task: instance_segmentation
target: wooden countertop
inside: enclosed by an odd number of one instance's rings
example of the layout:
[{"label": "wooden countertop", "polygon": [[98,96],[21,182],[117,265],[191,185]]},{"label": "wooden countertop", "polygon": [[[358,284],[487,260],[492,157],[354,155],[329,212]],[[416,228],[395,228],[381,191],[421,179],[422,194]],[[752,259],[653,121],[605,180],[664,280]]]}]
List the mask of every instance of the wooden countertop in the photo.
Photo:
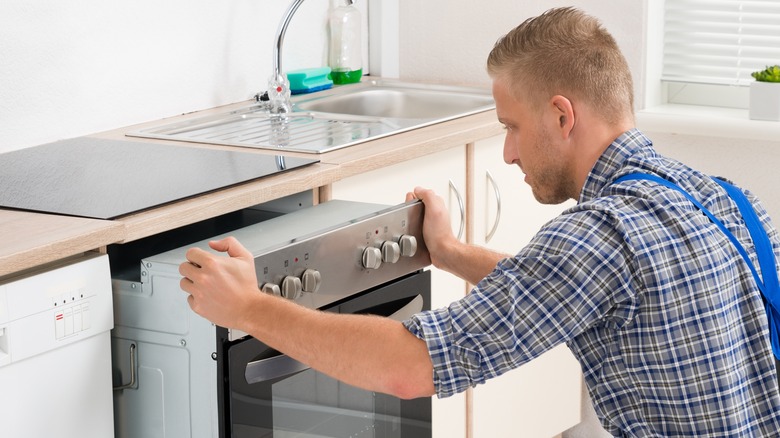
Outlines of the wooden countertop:
[{"label": "wooden countertop", "polygon": [[118,222],[35,213],[0,209],[0,235],[2,239],[0,246],[0,277],[67,257],[102,247],[124,238],[124,224]]},{"label": "wooden countertop", "polygon": [[[325,186],[344,178],[501,134],[503,129],[496,119],[495,110],[477,114],[425,127],[323,154],[290,153],[285,155],[319,159],[320,163],[259,179],[108,221],[0,209],[0,228],[3,242],[0,248],[0,277],[16,272],[111,244],[128,242],[210,218],[304,191]],[[125,132],[142,128],[150,123],[94,134],[98,138],[126,139]],[[185,145],[192,147],[226,148],[230,147],[137,138],[132,140]],[[226,107],[193,113],[169,119],[171,121],[184,120],[214,111],[224,111]],[[235,149],[254,153],[278,155],[273,151],[244,148]]]}]

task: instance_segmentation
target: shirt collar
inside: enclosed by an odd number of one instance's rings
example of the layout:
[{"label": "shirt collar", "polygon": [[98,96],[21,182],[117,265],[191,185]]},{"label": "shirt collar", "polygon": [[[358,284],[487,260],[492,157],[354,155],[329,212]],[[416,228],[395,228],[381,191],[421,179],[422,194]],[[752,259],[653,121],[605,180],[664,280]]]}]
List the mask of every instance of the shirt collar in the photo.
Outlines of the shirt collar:
[{"label": "shirt collar", "polygon": [[639,131],[638,129],[634,128],[622,134],[610,144],[594,165],[586,180],[579,197],[579,203],[586,202],[597,197],[604,187],[609,184],[618,176],[617,174],[621,169],[625,167],[627,160],[641,150],[645,150],[652,149],[652,142]]}]

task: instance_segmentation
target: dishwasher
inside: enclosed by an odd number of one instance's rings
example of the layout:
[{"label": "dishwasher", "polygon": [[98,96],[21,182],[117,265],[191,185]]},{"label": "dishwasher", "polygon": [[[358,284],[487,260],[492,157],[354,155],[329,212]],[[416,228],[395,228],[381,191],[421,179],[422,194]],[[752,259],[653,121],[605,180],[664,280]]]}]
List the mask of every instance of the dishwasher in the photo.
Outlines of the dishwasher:
[{"label": "dishwasher", "polygon": [[88,253],[0,279],[0,436],[19,438],[55,437],[62,438],[105,438],[114,436],[112,397],[110,334],[113,324],[112,297],[108,258],[105,254]]},{"label": "dishwasher", "polygon": [[373,314],[401,320],[430,306],[430,259],[422,237],[423,204],[418,201],[392,206],[336,200],[297,209],[249,209],[224,217],[132,246],[119,245],[108,248],[113,262],[119,265],[112,269],[115,310],[115,328],[112,335],[115,396],[116,437],[123,438],[332,437],[431,438],[431,398],[407,400],[355,388],[335,380],[268,347],[248,334],[214,325],[192,312],[179,285],[178,266],[185,261],[185,250],[194,246],[208,250],[207,241],[233,235],[254,255],[260,293],[275,294],[312,309],[347,314]]}]

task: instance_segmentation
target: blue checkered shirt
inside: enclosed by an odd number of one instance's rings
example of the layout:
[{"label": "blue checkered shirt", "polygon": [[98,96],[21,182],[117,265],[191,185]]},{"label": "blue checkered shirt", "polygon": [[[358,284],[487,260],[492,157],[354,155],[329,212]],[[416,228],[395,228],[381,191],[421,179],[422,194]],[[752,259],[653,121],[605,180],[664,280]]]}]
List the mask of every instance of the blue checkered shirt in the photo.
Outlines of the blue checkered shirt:
[{"label": "blue checkered shirt", "polygon": [[[434,367],[434,384],[440,398],[456,393],[518,367],[565,341],[581,364],[591,398],[604,427],[615,436],[767,437],[780,435],[780,396],[763,300],[746,263],[726,236],[678,192],[647,181],[628,181],[613,186],[614,179],[631,172],[653,173],[680,185],[723,221],[749,251],[756,267],[755,250],[736,206],[716,182],[682,164],[657,154],[650,141],[636,129],[619,136],[599,158],[586,180],[577,204],[546,224],[518,255],[503,260],[467,296],[445,308],[419,313],[404,323],[408,330],[426,342]],[[765,211],[749,193],[776,252],[780,255],[780,240]]]}]

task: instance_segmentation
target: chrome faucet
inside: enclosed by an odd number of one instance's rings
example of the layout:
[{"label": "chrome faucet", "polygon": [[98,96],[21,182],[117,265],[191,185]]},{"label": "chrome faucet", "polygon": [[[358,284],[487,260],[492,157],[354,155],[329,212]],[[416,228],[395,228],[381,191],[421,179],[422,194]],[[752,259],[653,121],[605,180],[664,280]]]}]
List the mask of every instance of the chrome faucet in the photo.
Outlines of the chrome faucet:
[{"label": "chrome faucet", "polygon": [[282,50],[285,34],[292,17],[304,0],[293,0],[287,9],[281,20],[277,29],[273,51],[273,76],[269,79],[267,92],[270,108],[270,113],[275,114],[286,114],[291,112],[290,93],[289,82],[286,78],[282,70]]}]

